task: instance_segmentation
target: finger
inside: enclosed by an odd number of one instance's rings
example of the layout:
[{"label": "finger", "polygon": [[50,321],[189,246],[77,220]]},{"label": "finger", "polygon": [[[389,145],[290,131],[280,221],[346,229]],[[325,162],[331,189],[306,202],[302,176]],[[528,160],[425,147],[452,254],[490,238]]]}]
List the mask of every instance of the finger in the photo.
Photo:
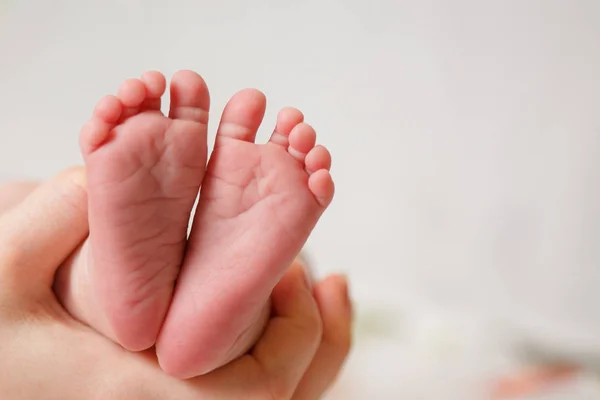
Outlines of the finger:
[{"label": "finger", "polygon": [[340,372],[350,350],[352,341],[352,308],[348,293],[347,279],[343,276],[331,276],[315,286],[314,293],[323,321],[323,330],[322,341],[310,366],[301,381],[294,395],[293,400],[315,400],[320,398],[334,382]]},{"label": "finger", "polygon": [[262,337],[256,345],[251,355],[259,364],[266,373],[268,379],[271,383],[271,393],[277,398],[290,398],[312,360],[320,342],[322,331],[322,323],[317,306],[312,295],[307,277],[301,264],[295,262],[288,272],[274,290],[272,296],[272,307],[274,316],[270,321]]},{"label": "finger", "polygon": [[28,290],[34,287],[50,288],[57,268],[86,236],[88,231],[87,216],[87,197],[85,187],[85,176],[83,168],[75,168],[63,172],[35,190],[18,205],[0,217],[0,266],[1,282],[7,284],[11,289]]},{"label": "finger", "polygon": [[39,184],[38,182],[30,181],[19,182],[7,183],[0,186],[0,215],[4,213],[18,204],[32,192]]},{"label": "finger", "polygon": [[264,331],[263,335],[250,353],[210,373],[190,380],[195,384],[200,384],[216,398],[257,398],[290,399],[312,360],[320,342],[322,330],[322,324],[317,306],[312,295],[311,286],[300,261],[296,261],[275,288],[271,296],[272,316]]}]

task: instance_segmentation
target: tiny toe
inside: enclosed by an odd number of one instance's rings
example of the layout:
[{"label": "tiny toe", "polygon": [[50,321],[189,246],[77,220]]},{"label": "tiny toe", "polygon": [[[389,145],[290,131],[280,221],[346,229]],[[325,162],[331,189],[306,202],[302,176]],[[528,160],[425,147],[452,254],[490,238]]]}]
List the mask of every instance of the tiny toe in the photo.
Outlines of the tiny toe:
[{"label": "tiny toe", "polygon": [[81,131],[80,138],[80,144],[81,150],[84,155],[90,154],[107,140],[111,131],[121,118],[123,111],[123,106],[120,100],[114,96],[110,95],[104,97],[99,101],[94,110],[92,119],[85,124]]},{"label": "tiny toe", "polygon": [[251,142],[255,140],[257,131],[263,119],[266,107],[266,99],[263,93],[254,89],[245,89],[235,94],[227,104],[223,112],[217,134],[217,139],[216,146],[224,139],[233,139]]},{"label": "tiny toe", "polygon": [[82,128],[79,141],[81,150],[84,156],[86,156],[94,151],[107,141],[114,126],[114,124],[109,124],[104,120],[95,118],[87,122]]},{"label": "tiny toe", "polygon": [[147,96],[150,98],[160,98],[164,93],[166,89],[166,80],[163,74],[157,71],[147,71],[142,75],[141,79],[146,86]]},{"label": "tiny toe", "polygon": [[289,145],[288,137],[293,128],[304,121],[304,116],[301,111],[295,108],[288,107],[281,110],[278,115],[275,129],[270,138],[270,142],[287,148]]},{"label": "tiny toe", "polygon": [[132,108],[139,107],[146,98],[146,87],[144,83],[139,79],[127,79],[121,86],[118,91],[117,96],[120,100],[123,105],[128,108]]},{"label": "tiny toe", "polygon": [[210,95],[206,84],[202,77],[193,71],[182,70],[172,76],[170,88],[171,104],[169,115],[170,118],[190,121],[207,124],[210,105]]},{"label": "tiny toe", "polygon": [[148,71],[143,74],[141,78],[142,82],[145,84],[147,97],[142,104],[143,109],[160,111],[161,105],[161,98],[166,89],[166,79],[162,73],[155,71]]},{"label": "tiny toe", "polygon": [[330,171],[331,165],[331,156],[328,150],[323,146],[318,145],[311,149],[306,156],[305,161],[305,166],[308,173],[311,174],[315,171],[324,170]]},{"label": "tiny toe", "polygon": [[316,132],[311,126],[305,123],[300,123],[293,128],[289,136],[289,143],[288,152],[299,161],[303,162],[308,152],[315,146],[316,138]]},{"label": "tiny toe", "polygon": [[310,190],[313,194],[319,203],[322,207],[326,207],[330,204],[333,199],[335,189],[334,184],[329,171],[323,169],[314,173],[309,177],[308,184]]},{"label": "tiny toe", "polygon": [[93,115],[94,118],[102,120],[110,124],[116,124],[119,120],[121,116],[123,109],[121,102],[117,97],[110,95],[104,97],[99,101],[94,110]]}]

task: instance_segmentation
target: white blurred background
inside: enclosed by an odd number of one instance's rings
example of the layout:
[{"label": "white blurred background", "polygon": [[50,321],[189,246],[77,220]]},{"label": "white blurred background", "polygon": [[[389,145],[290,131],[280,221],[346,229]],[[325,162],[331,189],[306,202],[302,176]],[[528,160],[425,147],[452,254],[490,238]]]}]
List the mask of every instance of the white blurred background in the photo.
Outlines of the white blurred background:
[{"label": "white blurred background", "polygon": [[[173,1],[143,0],[66,1],[2,0],[0,6],[0,179],[47,178],[67,166],[81,163],[77,142],[78,131],[102,95],[115,92],[122,80],[156,68],[169,76],[179,69],[192,69],[202,74],[210,86],[213,102],[212,133],[227,98],[244,86],[262,89],[270,100],[260,140],[266,140],[278,109],[287,105],[300,107],[333,154],[337,196],[306,246],[320,274],[343,271],[350,276],[358,317],[356,346],[337,387],[331,392],[331,399],[484,399],[486,384],[500,374],[524,366],[520,343],[570,357],[600,355],[600,267],[600,0],[568,0],[391,0],[379,1],[333,0],[279,1],[271,0]],[[539,399],[600,399],[600,382],[591,371],[534,398]]]}]

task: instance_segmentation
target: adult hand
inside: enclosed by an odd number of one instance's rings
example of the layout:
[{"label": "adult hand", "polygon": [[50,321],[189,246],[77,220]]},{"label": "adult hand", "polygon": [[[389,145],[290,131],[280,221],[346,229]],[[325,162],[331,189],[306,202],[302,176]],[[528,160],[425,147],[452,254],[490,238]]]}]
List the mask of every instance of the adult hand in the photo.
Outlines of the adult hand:
[{"label": "adult hand", "polygon": [[54,275],[59,266],[88,234],[85,177],[83,169],[71,169],[35,189],[25,200],[0,217],[0,351],[0,398],[8,400],[133,399],[195,399],[288,399],[301,400],[318,399],[331,384],[340,370],[350,347],[351,311],[345,280],[334,275],[310,289],[301,266],[294,264],[273,292],[273,315],[261,339],[250,353],[207,375],[186,381],[177,380],[160,371],[154,352],[131,353],[76,321],[60,306],[52,290]]}]

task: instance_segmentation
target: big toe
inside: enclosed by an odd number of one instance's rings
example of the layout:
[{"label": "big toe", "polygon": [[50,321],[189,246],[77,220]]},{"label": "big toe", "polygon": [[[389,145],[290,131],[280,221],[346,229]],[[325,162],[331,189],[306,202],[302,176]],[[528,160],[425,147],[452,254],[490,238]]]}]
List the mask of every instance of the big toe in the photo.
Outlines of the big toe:
[{"label": "big toe", "polygon": [[169,115],[170,118],[190,121],[206,124],[208,123],[208,117],[210,106],[210,97],[208,88],[203,78],[195,72],[187,70],[178,71],[172,78],[170,87],[171,105]]},{"label": "big toe", "polygon": [[251,142],[255,140],[257,131],[263,119],[266,107],[266,96],[261,92],[254,89],[245,89],[235,94],[227,104],[223,112],[217,135],[217,144],[228,139],[233,139]]}]

